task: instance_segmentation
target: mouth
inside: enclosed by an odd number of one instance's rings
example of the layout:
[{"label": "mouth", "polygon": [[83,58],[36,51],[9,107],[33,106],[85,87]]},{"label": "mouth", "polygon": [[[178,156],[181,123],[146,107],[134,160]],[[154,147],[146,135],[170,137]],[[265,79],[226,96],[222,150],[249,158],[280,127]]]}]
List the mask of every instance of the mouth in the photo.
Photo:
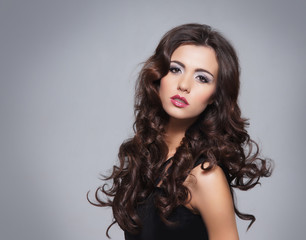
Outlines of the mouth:
[{"label": "mouth", "polygon": [[190,104],[188,102],[185,98],[178,95],[174,95],[176,96],[173,96],[170,98],[172,103],[177,107],[181,108],[186,107]]}]

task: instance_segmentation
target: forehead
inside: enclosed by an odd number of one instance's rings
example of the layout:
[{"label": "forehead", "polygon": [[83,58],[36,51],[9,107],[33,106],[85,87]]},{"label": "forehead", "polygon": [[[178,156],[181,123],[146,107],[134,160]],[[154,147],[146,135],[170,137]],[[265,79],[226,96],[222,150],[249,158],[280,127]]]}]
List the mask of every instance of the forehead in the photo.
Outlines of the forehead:
[{"label": "forehead", "polygon": [[179,61],[183,63],[186,67],[187,68],[202,68],[207,70],[211,72],[215,75],[217,74],[218,70],[218,63],[215,51],[210,47],[206,46],[186,45],[181,45],[174,51],[171,57],[171,61]]}]

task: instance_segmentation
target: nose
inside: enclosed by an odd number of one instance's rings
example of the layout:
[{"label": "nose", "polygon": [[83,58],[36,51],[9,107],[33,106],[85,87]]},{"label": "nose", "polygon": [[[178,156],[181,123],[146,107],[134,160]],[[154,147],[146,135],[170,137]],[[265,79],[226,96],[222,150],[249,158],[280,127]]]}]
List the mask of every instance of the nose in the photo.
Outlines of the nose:
[{"label": "nose", "polygon": [[187,75],[182,75],[184,76],[181,76],[180,80],[179,80],[177,88],[178,90],[183,92],[190,93],[192,81],[191,82],[191,77]]}]

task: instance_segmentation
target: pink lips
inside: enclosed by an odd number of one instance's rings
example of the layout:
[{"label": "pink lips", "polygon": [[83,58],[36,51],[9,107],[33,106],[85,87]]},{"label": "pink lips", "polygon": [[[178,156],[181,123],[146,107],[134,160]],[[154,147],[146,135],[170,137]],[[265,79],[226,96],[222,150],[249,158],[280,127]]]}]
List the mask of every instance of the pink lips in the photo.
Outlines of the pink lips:
[{"label": "pink lips", "polygon": [[185,98],[178,95],[174,95],[176,96],[173,96],[170,98],[173,105],[177,106],[175,107],[183,108],[188,106],[189,104],[187,100]]}]

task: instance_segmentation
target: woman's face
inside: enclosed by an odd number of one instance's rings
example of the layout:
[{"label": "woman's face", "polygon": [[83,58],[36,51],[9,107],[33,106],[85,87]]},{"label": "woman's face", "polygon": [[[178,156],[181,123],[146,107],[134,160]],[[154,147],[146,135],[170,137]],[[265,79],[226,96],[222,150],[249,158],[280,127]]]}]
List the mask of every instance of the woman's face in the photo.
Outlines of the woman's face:
[{"label": "woman's face", "polygon": [[163,107],[170,117],[177,119],[189,119],[193,121],[204,111],[208,104],[211,104],[213,101],[212,97],[215,91],[218,71],[218,64],[215,52],[212,48],[204,46],[186,45],[182,45],[174,51],[171,57],[170,68],[168,74],[161,79],[159,93]]}]

